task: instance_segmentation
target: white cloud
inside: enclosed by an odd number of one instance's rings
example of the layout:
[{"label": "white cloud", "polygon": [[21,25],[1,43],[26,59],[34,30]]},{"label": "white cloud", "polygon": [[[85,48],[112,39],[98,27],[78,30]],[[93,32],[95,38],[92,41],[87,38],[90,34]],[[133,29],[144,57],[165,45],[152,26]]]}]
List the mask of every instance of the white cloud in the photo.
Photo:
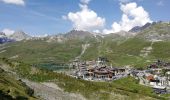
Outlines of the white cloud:
[{"label": "white cloud", "polygon": [[99,30],[104,27],[105,23],[105,18],[102,18],[97,15],[97,13],[90,9],[89,9],[87,5],[84,5],[80,4],[81,11],[75,12],[76,13],[72,12],[69,12],[67,16],[67,19],[71,21],[73,23],[73,27],[79,30],[83,30],[90,31]]},{"label": "white cloud", "polygon": [[84,4],[88,4],[91,0],[80,0],[80,2]]},{"label": "white cloud", "polygon": [[0,0],[1,1],[8,4],[13,4],[20,5],[24,6],[25,4],[24,0]]},{"label": "white cloud", "polygon": [[122,30],[124,31],[128,31],[135,26],[141,26],[147,23],[148,22],[152,22],[147,11],[146,12],[142,6],[136,6],[138,5],[134,2],[131,3],[123,4],[121,2],[120,7],[120,8],[123,13],[122,18],[120,22],[113,22],[112,27],[113,28],[109,30],[107,29],[103,30],[103,32],[107,34],[109,33],[113,33],[118,32]]},{"label": "white cloud", "polygon": [[2,30],[2,32],[6,34],[5,35],[9,36],[13,34],[15,31],[10,29],[6,29],[8,28]]}]

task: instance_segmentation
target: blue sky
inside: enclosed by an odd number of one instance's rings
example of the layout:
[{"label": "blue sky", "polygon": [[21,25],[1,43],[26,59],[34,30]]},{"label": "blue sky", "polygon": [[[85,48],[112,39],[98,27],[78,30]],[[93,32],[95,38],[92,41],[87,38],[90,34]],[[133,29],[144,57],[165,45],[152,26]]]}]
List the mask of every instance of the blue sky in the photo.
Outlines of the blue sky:
[{"label": "blue sky", "polygon": [[[133,2],[135,4],[130,4],[135,6],[136,3],[137,7],[133,8],[135,9],[141,6],[147,14],[146,15],[148,19],[145,22],[148,21],[158,21],[160,20],[165,21],[169,21],[170,19],[170,14],[169,12],[170,8],[169,3],[170,5],[170,0],[92,0],[87,3],[82,2],[85,1],[89,1],[87,0],[14,0],[14,2],[8,2],[8,0],[0,0],[0,30],[6,29],[15,30],[23,30],[27,33],[31,35],[54,34],[67,32],[74,28],[82,29],[92,31],[97,31],[103,32],[103,30],[114,32],[119,31],[117,30],[122,30],[124,23],[122,19],[124,12],[128,17],[130,20],[132,16],[128,16],[130,14],[125,11],[124,9],[122,12],[121,8],[127,8],[127,4],[129,4]],[[90,12],[92,12],[88,15],[83,17],[89,17],[81,20],[77,21],[78,19],[75,15],[81,15],[83,11]],[[89,22],[93,24],[89,26],[88,25],[90,24],[85,22],[86,26],[85,24],[80,22],[83,20],[87,20],[89,19],[91,20]],[[131,20],[131,24],[127,23],[132,26],[130,27],[129,28],[127,24],[127,29],[131,28],[136,22],[133,21],[133,25]],[[135,25],[142,25],[144,22],[139,22]],[[19,1],[23,1],[18,3],[15,3]],[[73,13],[69,15],[69,13]],[[92,15],[91,17],[90,15],[91,13]]]}]

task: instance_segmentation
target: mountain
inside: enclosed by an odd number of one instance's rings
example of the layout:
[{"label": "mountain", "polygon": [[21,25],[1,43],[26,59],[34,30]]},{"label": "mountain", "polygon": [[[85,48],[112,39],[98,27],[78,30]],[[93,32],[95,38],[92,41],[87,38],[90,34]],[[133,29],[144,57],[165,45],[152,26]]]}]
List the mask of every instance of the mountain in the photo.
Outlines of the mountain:
[{"label": "mountain", "polygon": [[44,38],[47,42],[52,43],[50,42],[55,42],[62,43],[66,41],[66,38],[62,35],[55,35],[53,36],[49,36]]},{"label": "mountain", "polygon": [[[155,23],[144,29],[133,36],[131,32],[126,32],[122,31],[117,33],[113,33],[105,35],[99,35],[95,34],[85,31],[73,30],[65,34],[63,34],[52,36],[45,37],[41,39],[36,39],[25,41],[21,41],[4,45],[0,51],[5,51],[0,54],[1,57],[11,58],[28,63],[49,63],[53,62],[58,63],[67,63],[73,60],[81,54],[81,60],[92,60],[96,59],[101,56],[107,57],[113,65],[118,66],[125,66],[129,65],[135,67],[143,67],[148,64],[149,61],[153,61],[156,59],[161,59],[170,60],[170,22],[158,22],[160,23]],[[84,45],[89,45],[84,49]],[[82,51],[84,51],[82,55]]]},{"label": "mountain", "polygon": [[[133,32],[133,33],[139,32],[145,29],[152,25],[152,23],[146,23],[145,25],[142,26],[136,26],[132,28],[131,30],[129,30],[129,32]],[[154,23],[153,23],[154,24]]]},{"label": "mountain", "polygon": [[112,33],[104,35],[103,39],[105,39],[105,41],[114,41],[119,42],[124,41],[134,36],[134,34],[133,36],[130,32],[120,31],[121,32],[113,33]]},{"label": "mountain", "polygon": [[157,23],[152,25],[152,26],[145,29],[138,33],[136,37],[139,38],[149,41],[170,41],[170,23],[168,22],[159,22]]},{"label": "mountain", "polygon": [[87,31],[75,30],[73,30],[69,32],[64,35],[64,37],[68,38],[69,39],[77,39],[75,38],[79,39],[92,38],[95,36],[91,33]]},{"label": "mountain", "polygon": [[0,44],[10,42],[19,41],[24,40],[31,39],[31,36],[28,35],[22,31],[17,31],[12,34],[13,35],[7,36],[4,32],[0,32]]},{"label": "mountain", "polygon": [[0,37],[0,44],[12,42],[16,41],[15,40],[5,37]]},{"label": "mountain", "polygon": [[135,36],[136,34],[131,32],[121,31],[120,32],[112,33],[110,34],[117,34],[123,37],[126,37],[127,38]]},{"label": "mountain", "polygon": [[9,37],[17,41],[19,41],[29,39],[32,37],[22,31],[16,31]]},{"label": "mountain", "polygon": [[0,44],[11,42],[14,42],[15,40],[9,38],[4,34],[6,33],[0,32]]}]

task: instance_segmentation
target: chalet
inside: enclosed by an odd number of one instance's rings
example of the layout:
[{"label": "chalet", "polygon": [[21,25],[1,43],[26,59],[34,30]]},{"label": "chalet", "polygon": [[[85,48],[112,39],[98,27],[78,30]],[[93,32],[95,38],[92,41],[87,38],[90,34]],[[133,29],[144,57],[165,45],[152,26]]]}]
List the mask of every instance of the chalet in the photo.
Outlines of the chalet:
[{"label": "chalet", "polygon": [[149,82],[153,80],[154,80],[154,76],[152,75],[148,75],[150,76],[146,76],[146,78]]},{"label": "chalet", "polygon": [[110,68],[102,67],[100,68],[96,68],[94,71],[94,77],[99,78],[103,78],[101,79],[106,78],[112,78],[115,74],[115,70],[111,70]]}]

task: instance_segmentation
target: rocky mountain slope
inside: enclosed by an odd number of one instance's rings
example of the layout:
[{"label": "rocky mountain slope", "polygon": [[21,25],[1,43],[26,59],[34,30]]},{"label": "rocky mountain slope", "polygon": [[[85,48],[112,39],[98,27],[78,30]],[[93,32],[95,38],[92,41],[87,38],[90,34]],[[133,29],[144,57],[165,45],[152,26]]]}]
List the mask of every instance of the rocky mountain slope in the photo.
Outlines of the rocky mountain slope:
[{"label": "rocky mountain slope", "polygon": [[79,39],[92,38],[94,37],[93,34],[87,31],[86,31],[73,30],[69,32],[64,35],[66,38],[71,39],[78,38]]},{"label": "rocky mountain slope", "polygon": [[142,30],[135,35],[134,35],[130,32],[126,32],[122,31],[117,33],[113,33],[106,35],[95,35],[89,32],[83,31],[73,30],[65,34],[63,34],[52,36],[45,37],[37,39],[32,39],[24,41],[17,42],[9,44],[3,46],[4,49],[1,49],[2,53],[0,53],[0,56],[26,62],[29,63],[42,63],[46,62],[47,63],[51,62],[60,63],[67,63],[75,59],[75,57],[79,56],[81,53],[83,49],[82,45],[88,44],[88,45],[84,53],[82,54],[80,59],[85,60],[92,60],[96,59],[101,56],[104,56],[108,58],[113,65],[118,66],[125,66],[129,65],[134,67],[144,67],[149,62],[158,59],[170,60],[170,52],[169,54],[170,48],[169,36],[170,34],[170,26],[169,22],[165,23],[166,22],[160,22],[158,23],[152,24],[152,25]]},{"label": "rocky mountain slope", "polygon": [[139,32],[151,26],[152,25],[156,24],[156,22],[152,22],[154,23],[147,23],[143,26],[137,26],[133,27],[130,31],[129,29],[129,32],[136,32],[134,33]]},{"label": "rocky mountain slope", "polygon": [[11,35],[7,36],[6,33],[0,32],[0,44],[5,43],[18,41],[27,40],[31,39],[32,37],[25,33],[26,32],[20,31],[16,31]]},{"label": "rocky mountain slope", "polygon": [[168,22],[159,22],[159,23],[152,25],[153,26],[141,31],[136,37],[139,38],[149,41],[169,41],[170,39],[170,23]]},{"label": "rocky mountain slope", "polygon": [[20,41],[26,39],[30,39],[32,37],[28,35],[22,31],[16,31],[9,37],[17,41]]},{"label": "rocky mountain slope", "polygon": [[0,32],[0,44],[11,42],[14,42],[15,40],[9,38],[4,34],[6,33]]}]

